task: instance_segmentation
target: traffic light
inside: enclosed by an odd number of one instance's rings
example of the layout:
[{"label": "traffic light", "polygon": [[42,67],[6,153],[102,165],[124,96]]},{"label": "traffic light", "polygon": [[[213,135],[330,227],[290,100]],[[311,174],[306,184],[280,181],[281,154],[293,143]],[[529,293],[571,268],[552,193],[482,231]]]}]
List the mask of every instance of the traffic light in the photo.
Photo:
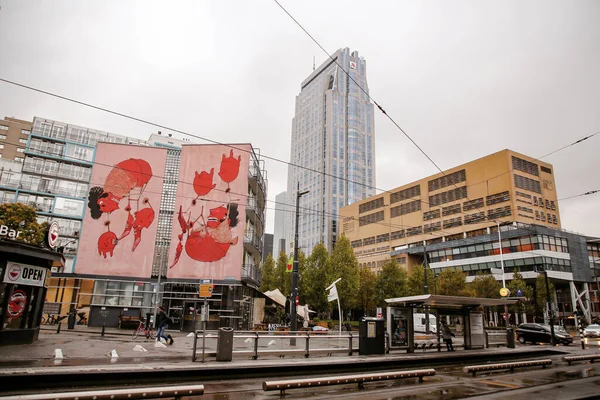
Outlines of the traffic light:
[{"label": "traffic light", "polygon": [[299,304],[299,296],[296,296],[295,302],[297,307]]}]

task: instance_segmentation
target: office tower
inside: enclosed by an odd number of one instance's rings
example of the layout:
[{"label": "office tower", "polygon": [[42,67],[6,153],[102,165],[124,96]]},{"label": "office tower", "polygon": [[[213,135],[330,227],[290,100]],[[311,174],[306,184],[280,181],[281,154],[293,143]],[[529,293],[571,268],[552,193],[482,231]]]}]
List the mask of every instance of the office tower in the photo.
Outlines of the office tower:
[{"label": "office tower", "polygon": [[287,205],[287,192],[282,192],[277,195],[275,199],[274,229],[273,246],[273,256],[276,260],[282,251],[289,255],[289,250],[286,246],[285,234],[286,234],[285,226],[288,221],[288,214],[294,212],[294,208]]},{"label": "office tower", "polygon": [[[308,255],[317,243],[323,242],[329,250],[333,249],[340,227],[338,209],[373,195],[375,183],[375,155],[373,106],[367,94],[366,63],[357,53],[345,48],[337,51],[302,82],[300,94],[296,97],[295,114],[292,124],[291,153],[288,174],[288,197],[286,203],[293,206],[296,200],[297,190],[311,192],[300,199],[299,248]],[[286,246],[293,249],[295,213],[286,213]]]}]

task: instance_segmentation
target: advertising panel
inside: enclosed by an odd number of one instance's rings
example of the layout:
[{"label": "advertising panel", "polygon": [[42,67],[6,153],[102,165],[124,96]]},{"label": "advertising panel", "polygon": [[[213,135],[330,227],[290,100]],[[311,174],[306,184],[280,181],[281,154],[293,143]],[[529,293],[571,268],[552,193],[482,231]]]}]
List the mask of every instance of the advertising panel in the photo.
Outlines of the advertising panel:
[{"label": "advertising panel", "polygon": [[83,223],[75,270],[78,274],[112,275],[131,277],[151,277],[157,228],[158,212],[162,193],[167,149],[105,143],[99,143],[97,147]]},{"label": "advertising panel", "polygon": [[169,257],[168,278],[229,279],[240,280],[243,255],[243,245],[245,222],[245,207],[248,190],[248,174],[250,145],[184,145],[182,151],[180,161],[180,180],[178,184]]}]

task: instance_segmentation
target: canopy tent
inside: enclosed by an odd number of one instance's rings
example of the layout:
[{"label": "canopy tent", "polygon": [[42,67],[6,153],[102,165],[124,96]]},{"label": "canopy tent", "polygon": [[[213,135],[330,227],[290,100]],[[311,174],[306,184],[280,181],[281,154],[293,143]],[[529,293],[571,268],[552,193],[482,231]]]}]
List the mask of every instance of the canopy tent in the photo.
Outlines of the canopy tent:
[{"label": "canopy tent", "polygon": [[[276,289],[269,291],[262,293],[276,303],[285,308],[286,302],[286,297],[281,293],[279,289]],[[316,314],[316,311],[311,310],[305,305],[299,305],[297,308],[297,315],[301,317],[306,320],[310,320],[310,313]]]},{"label": "canopy tent", "polygon": [[385,299],[386,302],[391,305],[402,306],[426,306],[441,307],[445,308],[450,307],[469,307],[486,306],[484,307],[507,305],[515,304],[518,300],[513,298],[509,299],[500,299],[482,298],[455,296],[449,296],[426,294],[428,295],[423,295],[403,297],[399,298]]}]

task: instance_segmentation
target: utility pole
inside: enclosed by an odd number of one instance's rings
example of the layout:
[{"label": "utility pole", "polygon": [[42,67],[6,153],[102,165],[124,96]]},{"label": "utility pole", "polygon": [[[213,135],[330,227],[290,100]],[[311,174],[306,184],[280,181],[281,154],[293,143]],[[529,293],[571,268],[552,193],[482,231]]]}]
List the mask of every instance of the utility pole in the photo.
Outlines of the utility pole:
[{"label": "utility pole", "polygon": [[[497,225],[498,233],[499,250],[502,274],[502,285],[503,289],[506,289],[505,274],[504,264],[503,259],[503,250],[501,236],[500,225],[500,221],[495,221]],[[504,304],[505,323],[505,327],[508,328],[509,324],[509,320],[508,305]]]},{"label": "utility pole", "polygon": [[[298,243],[299,239],[298,229],[299,221],[299,201],[302,196],[309,193],[309,191],[299,192],[299,182],[297,182],[297,187],[295,217],[295,225],[294,248],[294,255],[292,275],[292,288],[291,311],[291,332],[297,332],[297,304],[296,304],[298,296],[298,252],[299,247]],[[295,338],[290,340],[290,345],[295,346],[296,342]]]},{"label": "utility pole", "polygon": [[547,304],[548,309],[549,317],[551,332],[551,343],[554,347],[555,343],[555,338],[554,321],[553,314],[551,306],[551,299],[550,295],[549,282],[546,268],[544,268],[544,273],[546,290]]}]

